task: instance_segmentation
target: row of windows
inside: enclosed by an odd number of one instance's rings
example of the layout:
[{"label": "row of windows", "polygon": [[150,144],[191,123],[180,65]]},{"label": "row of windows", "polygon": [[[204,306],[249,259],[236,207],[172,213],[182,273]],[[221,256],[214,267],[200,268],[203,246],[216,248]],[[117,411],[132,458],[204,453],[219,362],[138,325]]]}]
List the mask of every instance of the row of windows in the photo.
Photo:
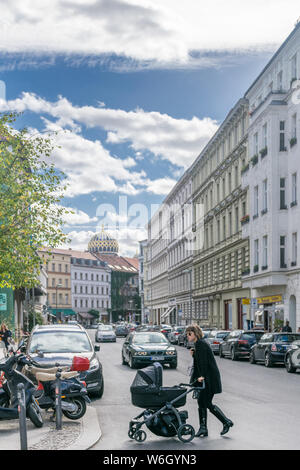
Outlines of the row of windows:
[{"label": "row of windows", "polygon": [[54,292],[52,295],[52,300],[53,308],[56,304],[57,303],[59,305],[68,305],[69,303],[69,294],[61,294],[60,292],[56,298],[56,294]]},{"label": "row of windows", "polygon": [[75,285],[74,288],[74,293],[77,294],[77,293],[84,294],[109,295],[109,288],[107,287],[102,287],[100,288],[99,286],[95,287],[94,286],[90,286],[90,293],[88,287],[89,286],[79,286]]},{"label": "row of windows", "polygon": [[[52,272],[63,272],[67,273],[69,272],[68,268],[68,264],[62,265],[61,263],[57,264],[58,263],[52,263],[51,268],[52,266]],[[48,265],[47,266],[48,268]]]},{"label": "row of windows", "polygon": [[109,282],[109,275],[107,274],[108,275],[100,274],[102,275],[97,274],[95,275],[92,273],[91,272],[89,277],[89,273],[79,273],[75,272],[74,275],[74,279],[77,280],[88,280],[95,281],[99,282],[100,280],[103,281]]},{"label": "row of windows", "polygon": [[[266,178],[262,183],[262,197],[260,197],[259,185],[255,185],[253,192],[253,217],[257,217],[259,214],[259,202],[261,199],[261,210],[262,214],[266,213],[268,209],[268,181]],[[280,186],[279,190],[280,194],[279,201],[279,205],[280,209],[287,209],[287,178],[280,178]],[[297,204],[297,173],[291,174],[291,201],[290,205],[293,206]]]},{"label": "row of windows", "polygon": [[[279,254],[280,268],[287,268],[287,236],[281,235],[279,238]],[[298,253],[297,252],[297,232],[293,232],[291,236],[291,266],[296,266]],[[268,237],[267,235],[262,238],[262,269],[266,269],[268,265]],[[254,272],[257,272],[259,270],[260,260],[260,240],[255,238],[254,243]]]},{"label": "row of windows", "polygon": [[89,301],[88,299],[79,299],[81,300],[75,299],[74,303],[74,307],[77,308],[109,308],[109,301],[105,301],[103,300],[99,301],[99,300],[94,301],[94,300]]}]

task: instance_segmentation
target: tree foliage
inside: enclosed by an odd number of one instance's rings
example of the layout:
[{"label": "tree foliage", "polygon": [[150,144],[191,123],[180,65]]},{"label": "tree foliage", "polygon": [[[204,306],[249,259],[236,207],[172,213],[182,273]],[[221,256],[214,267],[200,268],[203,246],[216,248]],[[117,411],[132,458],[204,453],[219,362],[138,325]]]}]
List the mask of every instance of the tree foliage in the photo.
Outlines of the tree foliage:
[{"label": "tree foliage", "polygon": [[36,283],[40,270],[41,261],[36,251],[43,246],[56,247],[66,241],[67,237],[62,230],[63,218],[67,211],[58,205],[66,188],[64,183],[65,175],[56,169],[50,158],[54,147],[50,138],[39,135],[31,135],[27,128],[17,132],[13,127],[16,119],[16,114],[5,114],[0,116],[0,287],[10,287],[16,290],[22,287],[33,287]]}]

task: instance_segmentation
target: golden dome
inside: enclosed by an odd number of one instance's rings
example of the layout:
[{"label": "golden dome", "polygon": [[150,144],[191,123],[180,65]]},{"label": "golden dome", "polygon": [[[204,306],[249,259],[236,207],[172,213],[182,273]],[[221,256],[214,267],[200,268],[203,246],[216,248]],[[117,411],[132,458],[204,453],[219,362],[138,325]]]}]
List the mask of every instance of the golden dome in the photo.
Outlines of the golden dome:
[{"label": "golden dome", "polygon": [[88,251],[92,253],[110,254],[114,253],[118,253],[119,247],[117,240],[113,239],[109,234],[105,232],[103,226],[102,228],[102,232],[100,233],[95,234],[91,239],[88,244]]}]

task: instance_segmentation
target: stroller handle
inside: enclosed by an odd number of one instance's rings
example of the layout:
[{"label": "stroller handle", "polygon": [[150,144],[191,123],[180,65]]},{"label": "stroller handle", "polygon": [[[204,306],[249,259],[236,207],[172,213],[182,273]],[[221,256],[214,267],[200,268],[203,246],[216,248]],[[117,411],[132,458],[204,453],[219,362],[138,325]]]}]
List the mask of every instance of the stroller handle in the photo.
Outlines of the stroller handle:
[{"label": "stroller handle", "polygon": [[202,386],[195,387],[195,384],[199,384],[201,383],[196,380],[195,381],[189,384],[184,383],[180,383],[179,386],[185,386],[193,388],[204,389],[205,387],[205,380],[202,381]]}]

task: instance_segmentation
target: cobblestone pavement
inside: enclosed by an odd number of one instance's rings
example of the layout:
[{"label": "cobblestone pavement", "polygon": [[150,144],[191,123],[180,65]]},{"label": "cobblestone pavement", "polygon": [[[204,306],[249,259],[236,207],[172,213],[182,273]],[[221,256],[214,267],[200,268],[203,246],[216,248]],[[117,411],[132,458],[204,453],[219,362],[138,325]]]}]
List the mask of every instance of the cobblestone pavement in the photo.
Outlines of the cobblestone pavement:
[{"label": "cobblestone pavement", "polygon": [[82,423],[79,421],[64,421],[62,431],[56,430],[56,423],[54,422],[47,423],[50,429],[43,439],[36,444],[29,447],[29,450],[60,450],[68,447],[74,443],[79,437],[82,430]]}]

